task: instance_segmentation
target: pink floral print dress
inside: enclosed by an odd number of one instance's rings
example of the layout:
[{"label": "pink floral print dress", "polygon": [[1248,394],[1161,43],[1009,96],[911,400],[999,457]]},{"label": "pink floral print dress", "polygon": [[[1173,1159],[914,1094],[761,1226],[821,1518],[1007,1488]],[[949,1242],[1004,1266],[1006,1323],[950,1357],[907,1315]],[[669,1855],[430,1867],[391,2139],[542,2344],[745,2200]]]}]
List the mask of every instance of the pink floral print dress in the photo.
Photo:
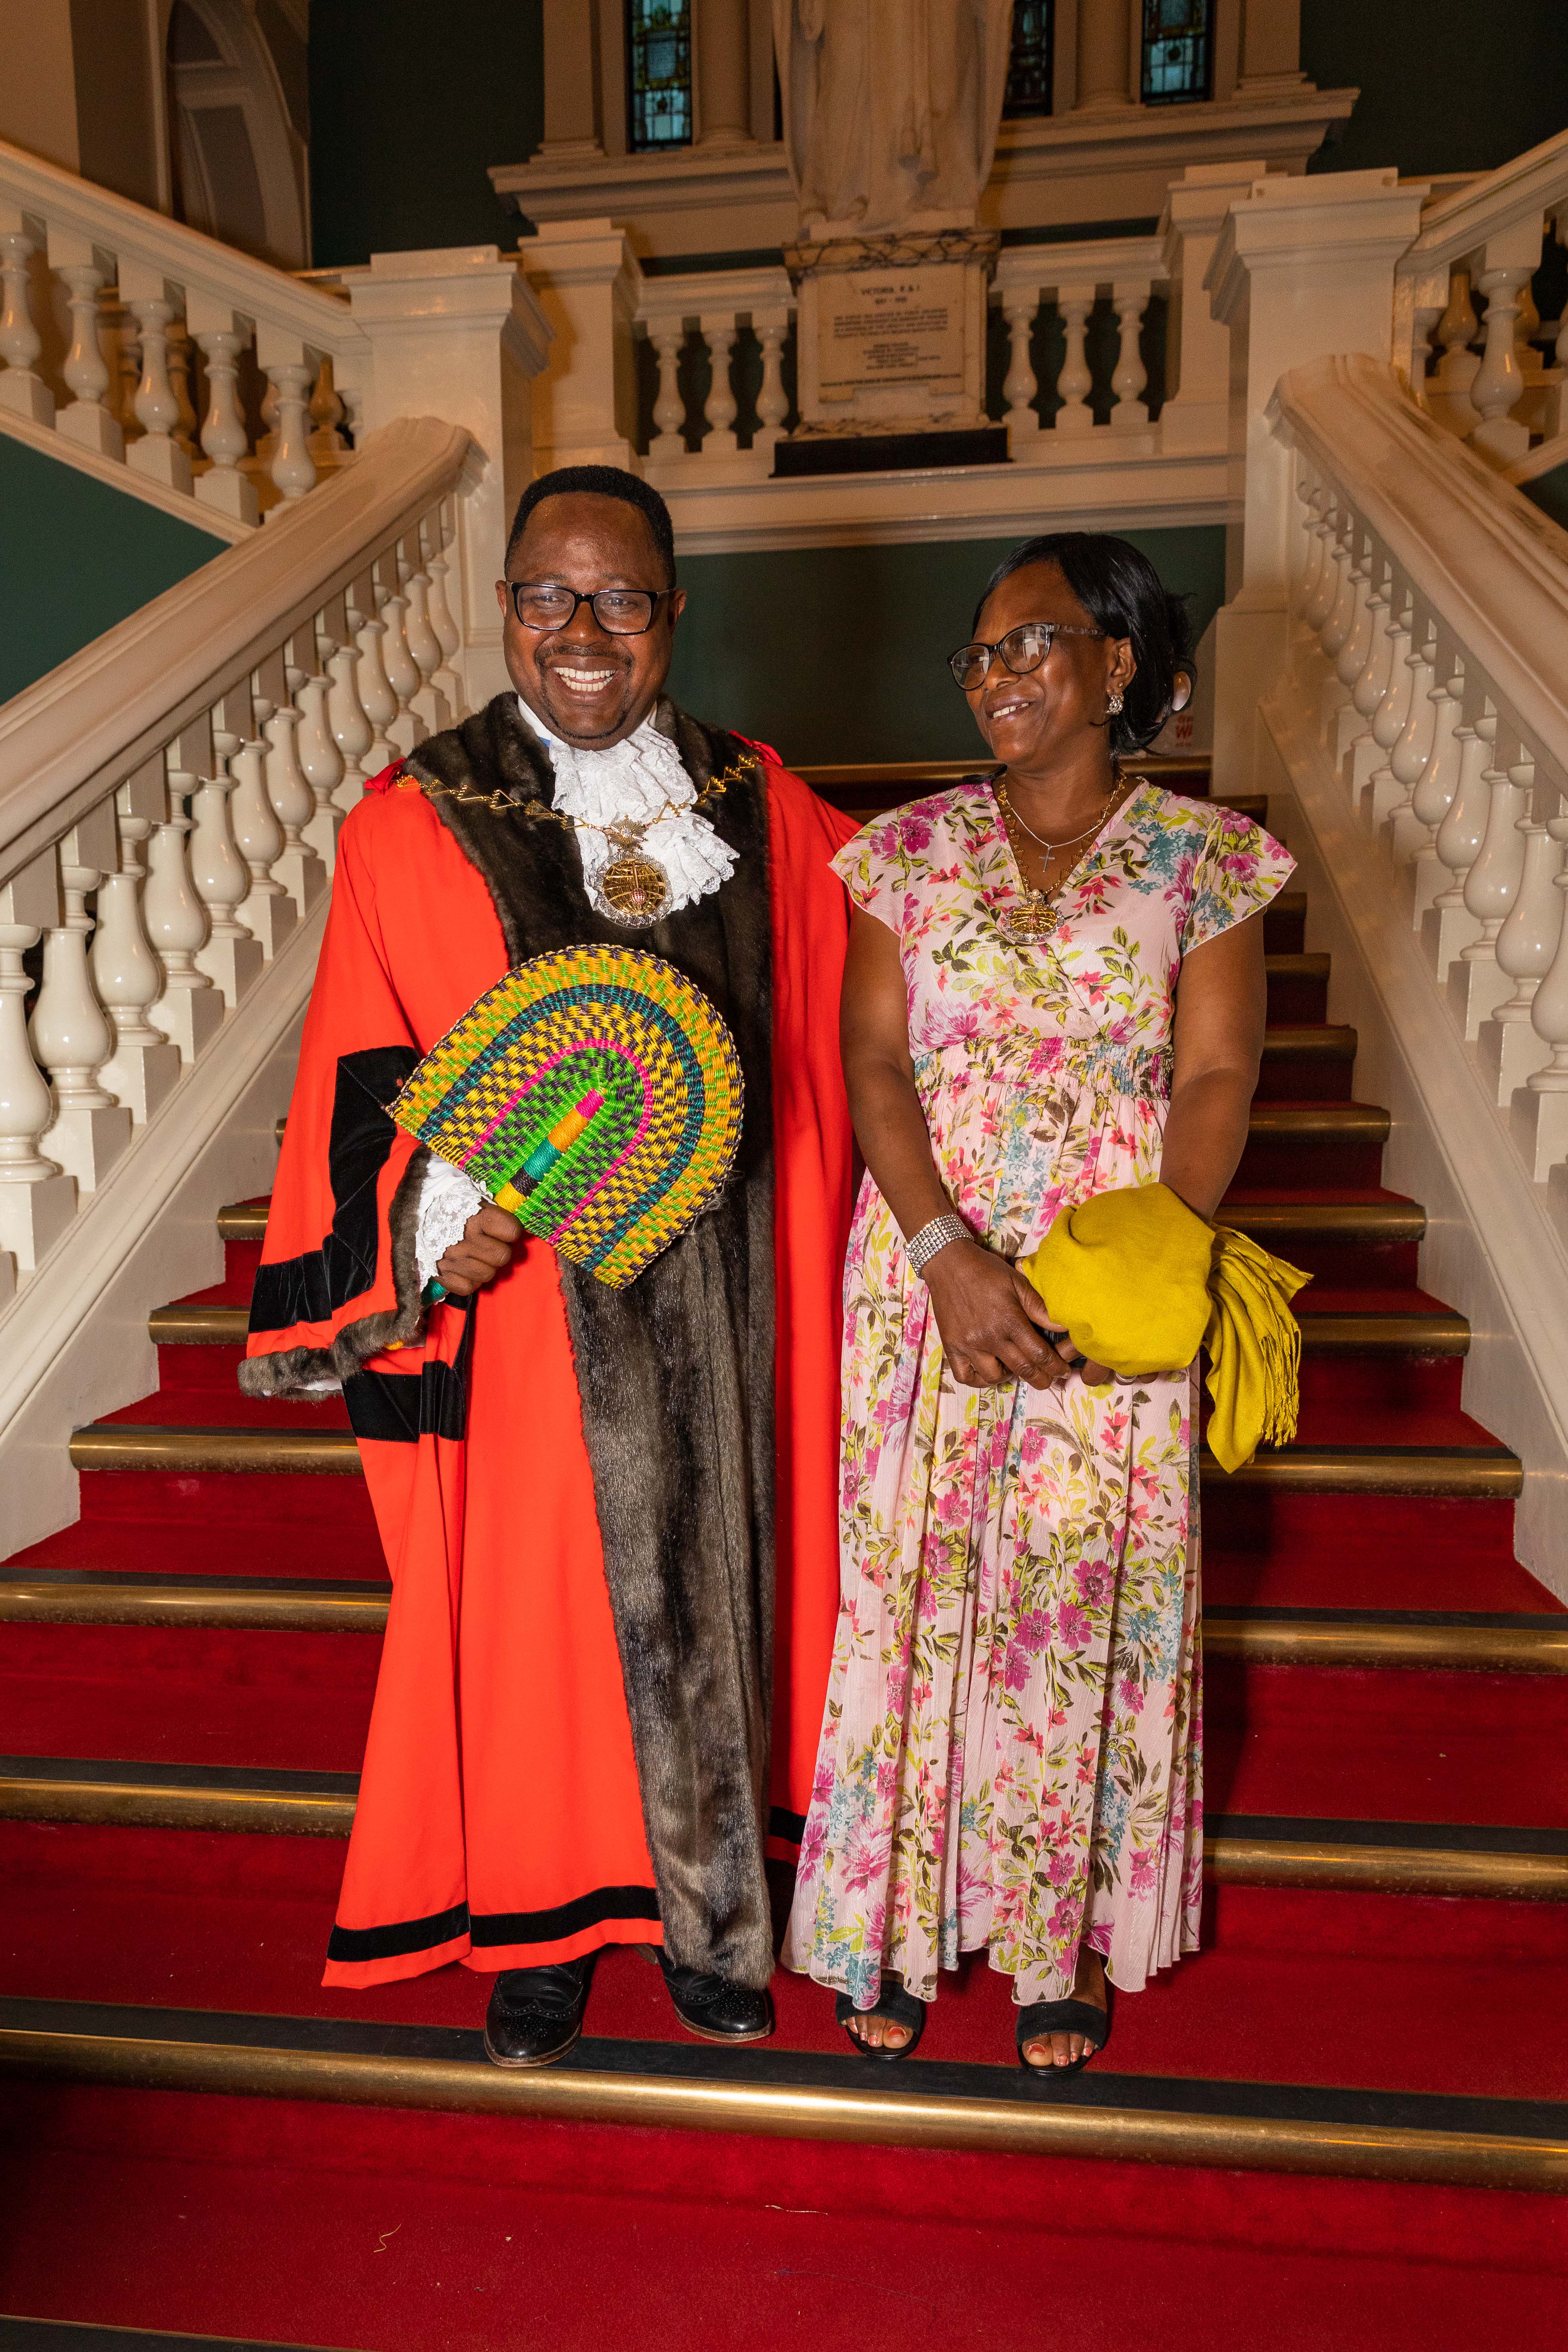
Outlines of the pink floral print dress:
[{"label": "pink floral print dress", "polygon": [[[846,1268],[841,1470],[841,1608],[819,1756],[783,1959],[869,2009],[887,1969],[926,2001],[963,1951],[985,1948],[1021,2004],[1068,1995],[1085,1931],[1119,1989],[1134,1990],[1198,1943],[1202,1836],[1195,1370],[1090,1390],[1075,1376],[1056,1391],[953,1385],[924,1284],[910,1273],[897,1223],[868,1175],[858,1201]],[[1060,920],[1048,945],[1014,946],[997,927],[1023,893],[990,782],[981,777],[865,827],[834,861],[854,898],[900,940],[915,1076],[935,1155],[955,1209],[985,1244],[1011,1258],[1034,1247],[1064,1204],[1158,1178],[1170,1077],[1174,987],[1183,955],[1265,906],[1293,869],[1286,850],[1244,817],[1148,783],[1135,789],[1057,897]]]}]

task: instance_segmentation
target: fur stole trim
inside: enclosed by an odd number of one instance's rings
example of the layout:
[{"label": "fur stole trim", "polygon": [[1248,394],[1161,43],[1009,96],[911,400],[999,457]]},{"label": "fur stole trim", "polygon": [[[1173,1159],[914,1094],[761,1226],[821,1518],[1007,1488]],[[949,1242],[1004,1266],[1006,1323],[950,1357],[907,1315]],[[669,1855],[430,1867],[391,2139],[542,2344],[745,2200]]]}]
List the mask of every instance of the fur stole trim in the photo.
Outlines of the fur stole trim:
[{"label": "fur stole trim", "polygon": [[[426,741],[405,764],[416,780],[444,787],[430,802],[490,889],[511,963],[570,944],[635,941],[675,964],[708,993],[734,1033],[747,1089],[742,1137],[730,1184],[719,1202],[623,1291],[558,1260],[666,1949],[673,1962],[761,1988],[774,1963],[762,1832],[770,1739],[773,1590],[773,1203],[771,1088],[772,959],[765,777],[750,764],[705,814],[738,857],[724,886],[647,930],[628,934],[589,905],[574,832],[489,800],[495,787],[549,804],[553,781],[548,756],[505,693],[458,729]],[[741,740],[692,719],[664,698],[654,715],[700,788],[748,754]]]},{"label": "fur stole trim", "polygon": [[416,1344],[425,1333],[426,1318],[416,1265],[417,1212],[427,1149],[418,1146],[397,1185],[389,1210],[389,1239],[396,1306],[343,1325],[327,1349],[301,1347],[244,1358],[237,1370],[241,1392],[255,1398],[297,1397],[314,1390],[336,1391],[372,1358],[386,1349]]}]

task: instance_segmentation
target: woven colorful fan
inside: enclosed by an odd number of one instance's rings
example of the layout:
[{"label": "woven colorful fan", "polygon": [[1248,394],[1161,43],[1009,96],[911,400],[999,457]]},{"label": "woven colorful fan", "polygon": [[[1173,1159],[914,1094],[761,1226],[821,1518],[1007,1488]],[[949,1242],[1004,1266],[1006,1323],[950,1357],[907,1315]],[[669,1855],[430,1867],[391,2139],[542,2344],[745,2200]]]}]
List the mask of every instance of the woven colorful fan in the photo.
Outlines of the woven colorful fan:
[{"label": "woven colorful fan", "polygon": [[479,1190],[600,1280],[625,1287],[715,1198],[728,1177],[741,1133],[744,1086],[733,1038],[710,999],[667,961],[631,947],[592,944],[542,955],[511,969],[423,1058],[389,1108],[396,1124],[469,1176]]}]

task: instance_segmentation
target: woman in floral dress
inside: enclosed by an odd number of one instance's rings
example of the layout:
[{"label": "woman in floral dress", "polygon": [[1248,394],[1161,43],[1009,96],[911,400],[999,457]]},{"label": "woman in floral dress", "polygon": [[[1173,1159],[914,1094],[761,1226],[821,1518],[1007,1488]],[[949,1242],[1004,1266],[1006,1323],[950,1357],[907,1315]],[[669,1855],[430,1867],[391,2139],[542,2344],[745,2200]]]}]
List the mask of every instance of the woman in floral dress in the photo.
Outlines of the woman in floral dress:
[{"label": "woman in floral dress", "polygon": [[1292,869],[1280,845],[1240,816],[1118,772],[1116,757],[1153,740],[1190,658],[1184,611],[1126,541],[1072,533],[1025,543],[994,574],[953,671],[1000,768],[865,827],[836,861],[857,906],[844,988],[843,1049],[852,1111],[867,1167],[847,1264],[841,1482],[842,1606],[815,1786],[784,1959],[838,1993],[838,2015],[860,2050],[889,2059],[913,2047],[942,1970],[978,1948],[1014,1982],[1019,2057],[1030,2066],[1078,2065],[1107,2039],[1105,1978],[1131,1991],[1198,1942],[1201,1815],[1195,1368],[1125,1382],[1081,1362],[1013,1262],[1042,1239],[1058,1211],[1103,1190],[1162,1181],[1206,1217],[1228,1184],[1244,1145],[1266,1014],[1261,910]]}]

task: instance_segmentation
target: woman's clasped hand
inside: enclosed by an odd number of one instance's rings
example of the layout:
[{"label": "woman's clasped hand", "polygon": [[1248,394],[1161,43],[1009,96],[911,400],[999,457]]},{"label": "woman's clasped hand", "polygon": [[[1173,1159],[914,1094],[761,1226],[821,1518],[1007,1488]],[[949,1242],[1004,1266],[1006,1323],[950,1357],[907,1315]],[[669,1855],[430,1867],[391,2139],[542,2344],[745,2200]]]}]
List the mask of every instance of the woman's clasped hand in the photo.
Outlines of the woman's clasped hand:
[{"label": "woman's clasped hand", "polygon": [[1085,1361],[1066,1334],[1053,1328],[1047,1305],[1013,1263],[971,1241],[953,1242],[929,1261],[924,1274],[949,1369],[958,1385],[981,1389],[1020,1379],[1036,1390],[1051,1389],[1077,1370],[1092,1385],[1110,1377],[1103,1367]]}]

